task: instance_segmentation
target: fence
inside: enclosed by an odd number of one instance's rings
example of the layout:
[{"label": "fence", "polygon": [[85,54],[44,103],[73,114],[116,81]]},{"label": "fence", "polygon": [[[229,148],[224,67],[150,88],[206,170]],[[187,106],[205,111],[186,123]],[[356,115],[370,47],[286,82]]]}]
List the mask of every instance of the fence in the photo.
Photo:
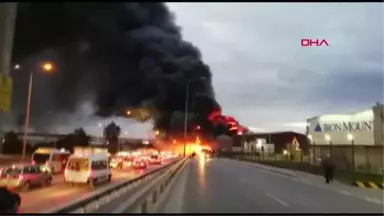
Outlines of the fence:
[{"label": "fence", "polygon": [[317,165],[321,162],[317,158],[325,154],[329,154],[339,169],[349,170],[354,171],[365,173],[382,174],[383,170],[383,146],[369,146],[353,145],[355,146],[347,145],[335,145],[331,146],[315,146],[311,148],[311,163]]},{"label": "fence", "polygon": [[287,151],[281,154],[275,154],[272,152],[243,152],[247,157],[247,158],[258,161],[284,161],[296,163],[304,163],[319,166],[321,162],[321,156],[329,154],[336,165],[337,169],[341,170],[382,175],[383,173],[383,146],[368,146],[334,145],[332,146],[314,146],[309,150],[309,154],[304,154],[300,151],[289,152]]}]

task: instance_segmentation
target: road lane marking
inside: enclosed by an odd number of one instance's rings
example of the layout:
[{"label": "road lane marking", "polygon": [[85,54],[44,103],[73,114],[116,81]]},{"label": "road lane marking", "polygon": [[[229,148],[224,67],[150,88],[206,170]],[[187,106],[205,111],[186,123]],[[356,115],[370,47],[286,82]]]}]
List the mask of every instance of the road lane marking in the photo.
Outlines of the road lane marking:
[{"label": "road lane marking", "polygon": [[380,201],[369,197],[365,197],[365,200],[369,202],[373,202],[374,203],[383,205],[384,204]]},{"label": "road lane marking", "polygon": [[344,190],[337,191],[340,193],[348,196],[352,196],[350,195],[352,194]]},{"label": "road lane marking", "polygon": [[267,196],[279,203],[284,206],[288,207],[289,205],[285,202],[269,193],[266,193],[266,197]]}]

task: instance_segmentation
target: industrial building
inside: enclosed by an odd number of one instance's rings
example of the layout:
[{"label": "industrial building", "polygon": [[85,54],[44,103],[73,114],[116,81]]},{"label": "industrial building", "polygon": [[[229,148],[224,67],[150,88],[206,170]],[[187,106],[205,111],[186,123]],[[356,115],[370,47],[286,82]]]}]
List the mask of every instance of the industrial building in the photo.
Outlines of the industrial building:
[{"label": "industrial building", "polygon": [[295,139],[298,145],[297,147],[300,148],[303,153],[307,153],[309,148],[309,143],[306,135],[299,133],[291,131],[284,131],[280,132],[262,133],[257,133],[241,135],[235,136],[233,142],[233,148],[254,148],[259,149],[262,145],[265,152],[269,152],[279,154],[283,153],[284,149],[286,149],[288,144],[292,144]]},{"label": "industrial building", "polygon": [[384,124],[383,119],[383,104],[377,103],[375,106],[355,113],[339,114],[333,114],[318,116],[307,119],[307,135],[310,142],[310,154],[311,162],[315,164],[319,162],[316,158],[328,154],[332,156],[339,168],[352,169],[359,170],[363,172],[382,173],[383,167],[383,143],[384,137],[383,128]]},{"label": "industrial building", "polygon": [[307,134],[314,145],[328,145],[331,143],[334,145],[351,145],[352,140],[355,145],[365,145],[369,146],[378,145],[383,145],[383,105],[378,103],[373,107],[355,113],[341,114],[332,114],[313,117],[307,120]]}]

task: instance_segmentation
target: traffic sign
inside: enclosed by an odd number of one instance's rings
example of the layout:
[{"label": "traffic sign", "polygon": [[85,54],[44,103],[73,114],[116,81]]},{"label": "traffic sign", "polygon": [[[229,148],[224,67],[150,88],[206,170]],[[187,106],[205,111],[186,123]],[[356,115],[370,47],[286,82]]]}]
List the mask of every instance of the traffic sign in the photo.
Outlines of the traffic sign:
[{"label": "traffic sign", "polygon": [[11,108],[12,95],[13,83],[12,78],[8,75],[4,74],[0,74],[0,112],[9,112]]}]

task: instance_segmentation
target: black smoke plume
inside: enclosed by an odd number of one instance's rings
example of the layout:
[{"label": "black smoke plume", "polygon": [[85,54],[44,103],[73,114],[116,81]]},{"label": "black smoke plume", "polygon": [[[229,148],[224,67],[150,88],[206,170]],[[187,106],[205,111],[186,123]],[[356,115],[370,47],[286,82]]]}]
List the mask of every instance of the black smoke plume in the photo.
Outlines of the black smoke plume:
[{"label": "black smoke plume", "polygon": [[[191,43],[183,40],[180,27],[176,25],[174,16],[163,3],[27,3],[18,4],[13,56],[13,63],[19,63],[28,68],[36,66],[36,62],[48,59],[56,64],[56,75],[38,75],[34,99],[34,116],[45,117],[47,112],[74,112],[76,108],[84,100],[91,99],[96,107],[95,115],[101,116],[124,115],[126,109],[139,108],[147,111],[155,122],[155,127],[167,129],[173,114],[177,111],[184,112],[187,82],[189,83],[190,111],[201,116],[206,116],[214,109],[219,107],[214,97],[210,69],[202,60],[200,51]],[[28,70],[23,67],[20,73],[14,72],[16,77],[15,92],[21,92],[15,95],[14,103],[16,107],[23,107],[25,99],[24,95],[28,76],[22,70]]]}]

